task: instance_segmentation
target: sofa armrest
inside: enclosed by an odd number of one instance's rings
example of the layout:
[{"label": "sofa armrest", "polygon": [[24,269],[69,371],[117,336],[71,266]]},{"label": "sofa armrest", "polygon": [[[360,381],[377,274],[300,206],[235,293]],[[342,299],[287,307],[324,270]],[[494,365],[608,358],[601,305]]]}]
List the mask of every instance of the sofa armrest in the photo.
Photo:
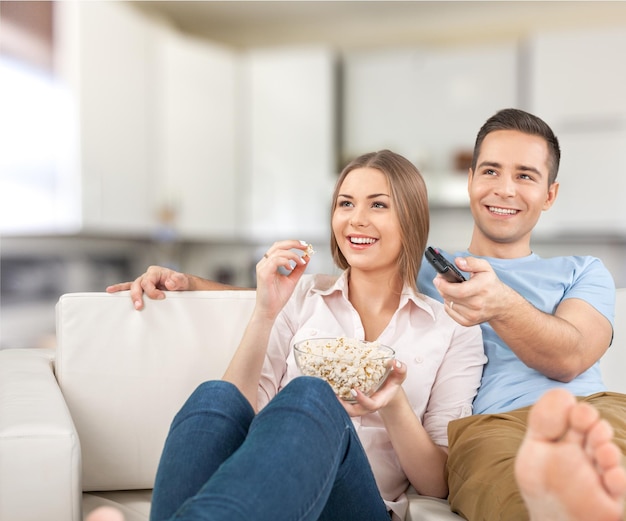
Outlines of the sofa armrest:
[{"label": "sofa armrest", "polygon": [[0,352],[0,519],[15,521],[39,521],[46,519],[77,521],[81,519],[82,493],[80,475],[81,462],[79,441],[69,412],[54,375],[54,351],[35,349],[7,349]]}]

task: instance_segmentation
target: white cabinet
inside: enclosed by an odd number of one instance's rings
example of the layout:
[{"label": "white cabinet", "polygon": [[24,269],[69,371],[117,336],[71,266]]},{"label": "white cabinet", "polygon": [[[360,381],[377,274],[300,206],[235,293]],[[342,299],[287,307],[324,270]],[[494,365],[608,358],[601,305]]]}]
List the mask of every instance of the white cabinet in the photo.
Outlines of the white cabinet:
[{"label": "white cabinet", "polygon": [[626,214],[624,207],[626,192],[626,156],[623,152],[626,146],[626,127],[620,131],[611,130],[575,133],[565,132],[558,133],[562,152],[561,164],[559,174],[560,187],[557,199],[551,209],[543,214],[537,227],[537,236],[559,235],[564,237],[589,236],[626,236]]},{"label": "white cabinet", "polygon": [[[237,185],[235,164],[237,75],[238,57],[234,51],[187,37],[146,17],[133,7],[122,2],[68,2],[57,3],[57,47],[58,69],[75,104],[73,114],[74,160],[59,173],[68,178],[62,201],[77,208],[70,219],[51,227],[53,231],[69,231],[163,237],[160,233],[167,232],[167,238],[198,239],[232,237],[236,228],[237,213],[234,204]],[[72,186],[80,187],[79,192],[71,191]]]},{"label": "white cabinet", "polygon": [[591,31],[559,32],[535,35],[528,43],[530,71],[529,96],[530,110],[544,119],[554,130],[560,142],[562,154],[559,176],[560,190],[556,203],[541,219],[537,229],[537,234],[552,235],[626,235],[626,215],[622,209],[626,187],[626,159],[623,152],[626,145],[626,64],[622,58],[626,52],[626,27]]},{"label": "white cabinet", "polygon": [[418,166],[427,181],[431,202],[443,204],[467,203],[465,172],[455,172],[454,162],[455,154],[472,150],[476,133],[485,120],[498,110],[518,104],[517,80],[518,50],[515,43],[491,47],[458,48],[441,50],[416,48],[353,52],[346,54],[344,61],[343,88],[343,137],[344,149],[349,156],[386,147],[404,155]]},{"label": "white cabinet", "polygon": [[530,100],[533,110],[550,124],[565,130],[579,131],[599,127],[608,127],[623,120],[626,115],[626,63],[623,58],[626,51],[626,26],[619,28],[606,28],[594,31],[586,30],[547,33],[534,35],[528,42],[530,66]]},{"label": "white cabinet", "polygon": [[324,48],[275,48],[249,51],[244,57],[243,99],[246,110],[243,131],[244,180],[242,186],[245,197],[245,232],[259,240],[271,240],[292,238],[310,241],[327,240],[330,216],[330,201],[337,172],[335,149],[335,57],[333,52]]},{"label": "white cabinet", "polygon": [[191,239],[207,239],[232,238],[236,231],[239,209],[237,205],[239,201],[236,162],[236,124],[238,57],[232,50],[164,30],[157,40],[157,68],[154,85],[155,111],[153,170],[156,177],[156,210],[161,219],[170,212],[174,229],[179,236]]},{"label": "white cabinet", "polygon": [[126,233],[144,233],[152,228],[153,216],[151,186],[152,174],[149,169],[149,144],[146,123],[149,119],[151,82],[150,74],[151,34],[148,22],[133,9],[116,2],[59,2],[54,6],[57,32],[56,53],[58,70],[67,83],[75,103],[75,162],[72,166],[74,181],[81,191],[77,224],[80,231],[118,231]]}]

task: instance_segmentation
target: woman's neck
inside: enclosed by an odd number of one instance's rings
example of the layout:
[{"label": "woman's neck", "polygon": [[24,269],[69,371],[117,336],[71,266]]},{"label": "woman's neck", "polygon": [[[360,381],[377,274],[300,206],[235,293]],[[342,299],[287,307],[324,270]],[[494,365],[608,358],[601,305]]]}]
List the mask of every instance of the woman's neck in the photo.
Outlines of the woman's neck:
[{"label": "woman's neck", "polygon": [[366,340],[372,341],[377,339],[388,324],[399,305],[403,285],[397,273],[391,275],[387,274],[376,276],[356,270],[351,270],[349,274],[348,291],[349,299],[353,306],[360,316],[365,332]]}]

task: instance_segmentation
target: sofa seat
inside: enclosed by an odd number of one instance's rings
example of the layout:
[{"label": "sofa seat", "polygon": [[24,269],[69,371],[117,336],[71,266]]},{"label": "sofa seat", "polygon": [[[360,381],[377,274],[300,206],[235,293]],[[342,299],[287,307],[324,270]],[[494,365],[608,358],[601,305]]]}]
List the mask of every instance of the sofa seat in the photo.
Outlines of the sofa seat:
[{"label": "sofa seat", "polygon": [[82,504],[85,515],[95,509],[102,506],[111,506],[120,510],[124,515],[125,521],[145,521],[149,519],[151,496],[152,498],[152,490],[131,490],[129,491],[87,492],[83,493],[82,498]]},{"label": "sofa seat", "polygon": [[[146,521],[149,517],[150,503],[152,490],[138,490],[137,491],[83,492],[82,501],[84,512],[88,513],[100,506],[114,506],[124,513],[125,521]],[[441,499],[422,496],[413,491],[409,493],[410,503],[406,521],[459,520],[463,518],[451,513],[447,501]]]}]

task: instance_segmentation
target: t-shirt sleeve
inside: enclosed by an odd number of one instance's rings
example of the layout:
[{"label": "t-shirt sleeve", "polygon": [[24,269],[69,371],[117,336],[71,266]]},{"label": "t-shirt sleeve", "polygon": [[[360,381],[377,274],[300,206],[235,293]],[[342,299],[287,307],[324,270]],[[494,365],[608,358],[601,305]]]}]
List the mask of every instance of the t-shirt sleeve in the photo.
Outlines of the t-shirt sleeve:
[{"label": "t-shirt sleeve", "polygon": [[615,284],[611,274],[599,258],[587,257],[578,269],[575,270],[572,284],[565,292],[563,299],[576,298],[586,301],[608,319],[612,325],[614,324],[615,312]]}]

